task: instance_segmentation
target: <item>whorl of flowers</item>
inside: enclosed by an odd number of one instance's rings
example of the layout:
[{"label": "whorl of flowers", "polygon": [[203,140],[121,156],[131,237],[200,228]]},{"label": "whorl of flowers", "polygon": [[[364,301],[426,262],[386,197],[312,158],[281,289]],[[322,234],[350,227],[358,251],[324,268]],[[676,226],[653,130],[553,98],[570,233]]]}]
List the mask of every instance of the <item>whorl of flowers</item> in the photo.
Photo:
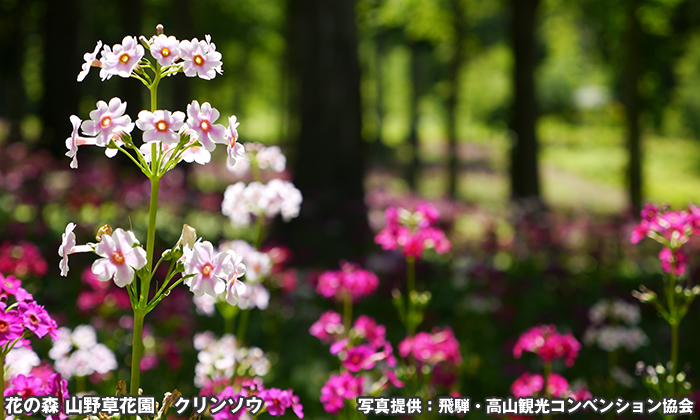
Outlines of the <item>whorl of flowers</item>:
[{"label": "whorl of flowers", "polygon": [[[619,299],[612,302],[605,300],[600,301],[589,310],[589,320],[593,323],[585,330],[583,342],[588,345],[596,344],[601,349],[607,352],[612,352],[619,348],[625,348],[629,353],[648,343],[648,338],[644,332],[636,326],[641,316],[638,306]],[[610,323],[606,324],[607,319]]]},{"label": "whorl of flowers", "polygon": [[554,325],[539,325],[528,330],[520,336],[513,350],[513,354],[515,358],[520,358],[523,351],[535,353],[542,358],[544,362],[550,362],[553,360],[563,358],[567,366],[573,366],[575,360],[581,347],[581,345],[574,337],[571,333],[563,334],[558,333]]},{"label": "whorl of flowers", "polygon": [[219,339],[211,332],[197,333],[194,338],[194,346],[198,352],[198,362],[195,368],[195,385],[201,388],[212,382],[231,378],[235,372],[237,376],[264,376],[269,372],[270,364],[263,351],[257,347],[240,347],[234,335],[226,334]]},{"label": "whorl of flowers", "polygon": [[105,345],[97,342],[97,336],[95,328],[90,325],[79,325],[73,330],[64,326],[60,330],[60,338],[53,344],[48,356],[55,361],[55,368],[64,378],[69,379],[74,376],[89,376],[94,373],[105,374],[116,369],[118,365],[114,353]]},{"label": "whorl of flowers", "polygon": [[5,241],[0,247],[0,273],[7,275],[12,275],[19,278],[25,278],[32,276],[40,277],[46,274],[48,267],[47,261],[43,258],[37,246],[30,242],[23,241],[16,243]]},{"label": "whorl of flowers", "polygon": [[350,296],[355,303],[362,297],[372,294],[376,289],[379,283],[378,277],[372,272],[360,269],[359,265],[348,262],[340,262],[341,269],[334,271],[326,271],[319,276],[316,291],[325,298],[333,298],[339,301],[343,300],[345,296]]},{"label": "whorl of flowers", "polygon": [[[552,397],[566,399],[571,398],[574,400],[584,400],[592,398],[591,394],[585,386],[575,391],[571,389],[567,380],[559,374],[552,373],[547,376],[547,387],[546,394]],[[514,381],[510,388],[511,392],[516,398],[542,396],[541,392],[544,386],[544,379],[542,375],[538,374],[531,374],[526,372]]]},{"label": "whorl of flowers", "polygon": [[375,243],[381,245],[384,250],[395,250],[400,249],[404,257],[420,258],[426,249],[433,249],[439,254],[444,254],[450,251],[451,243],[443,231],[435,226],[440,216],[438,211],[431,203],[419,203],[414,211],[392,207],[387,208],[385,214],[385,226],[375,237]]},{"label": "whorl of flowers", "polygon": [[688,261],[688,257],[681,247],[693,236],[700,235],[700,208],[690,203],[687,210],[677,211],[663,210],[652,204],[646,204],[641,212],[642,220],[634,229],[631,235],[631,242],[635,244],[648,237],[660,243],[663,247],[659,254],[661,268],[666,272],[678,276],[685,274]]},{"label": "whorl of flowers", "polygon": [[398,346],[399,355],[404,358],[410,356],[414,357],[416,361],[434,366],[441,363],[445,363],[453,365],[460,365],[462,361],[459,344],[452,331],[448,326],[443,329],[435,328],[433,329],[432,333],[422,332],[417,333],[414,337],[407,337]]},{"label": "whorl of flowers", "polygon": [[286,167],[286,159],[279,146],[266,146],[260,143],[249,142],[243,144],[244,148],[240,159],[237,159],[235,165],[226,167],[240,178],[251,170],[251,162],[254,161],[258,168],[265,170],[269,169],[275,172],[280,173],[284,171]]},{"label": "whorl of flowers", "polygon": [[222,214],[229,217],[233,226],[242,227],[249,225],[252,220],[252,216],[273,218],[280,213],[284,221],[288,221],[298,216],[302,200],[301,192],[290,182],[278,179],[274,179],[266,184],[258,182],[253,182],[247,185],[241,182],[228,186],[224,194],[224,199],[222,203]]},{"label": "whorl of flowers", "polygon": [[[64,420],[68,418],[63,412],[64,405],[64,401],[70,397],[67,388],[67,380],[63,379],[59,373],[54,373],[49,370],[47,371],[33,371],[27,375],[19,374],[11,378],[8,382],[9,386],[5,389],[4,396],[18,395],[23,398],[32,396],[36,397],[51,396],[58,397],[58,402],[59,414],[54,416],[47,417],[47,419],[54,420]],[[37,414],[35,413],[24,413],[27,414]]]},{"label": "whorl of flowers", "polygon": [[[27,337],[34,333],[39,339],[48,334],[55,340],[58,336],[56,321],[52,319],[44,307],[35,302],[32,295],[27,292],[21,285],[21,281],[11,276],[4,277],[0,273],[0,321],[0,353],[5,354],[16,345],[29,348]],[[9,302],[11,296],[14,302]]]}]

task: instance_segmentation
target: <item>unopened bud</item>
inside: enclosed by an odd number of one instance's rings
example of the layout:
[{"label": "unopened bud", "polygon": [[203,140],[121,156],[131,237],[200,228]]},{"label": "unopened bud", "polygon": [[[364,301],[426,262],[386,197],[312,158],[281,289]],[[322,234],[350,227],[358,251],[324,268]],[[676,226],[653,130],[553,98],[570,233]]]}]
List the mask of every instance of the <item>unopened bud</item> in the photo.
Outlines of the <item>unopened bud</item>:
[{"label": "unopened bud", "polygon": [[177,248],[182,248],[187,244],[191,250],[192,249],[197,239],[196,229],[187,224],[184,224],[182,230],[181,236],[175,246]]},{"label": "unopened bud", "polygon": [[112,230],[111,226],[108,224],[106,224],[101,227],[98,230],[96,234],[96,239],[97,241],[101,241],[103,235],[107,235],[111,236],[113,231]]},{"label": "unopened bud", "polygon": [[162,24],[158,24],[157,26],[156,24],[156,31],[157,35],[160,35],[164,33],[164,26]]}]

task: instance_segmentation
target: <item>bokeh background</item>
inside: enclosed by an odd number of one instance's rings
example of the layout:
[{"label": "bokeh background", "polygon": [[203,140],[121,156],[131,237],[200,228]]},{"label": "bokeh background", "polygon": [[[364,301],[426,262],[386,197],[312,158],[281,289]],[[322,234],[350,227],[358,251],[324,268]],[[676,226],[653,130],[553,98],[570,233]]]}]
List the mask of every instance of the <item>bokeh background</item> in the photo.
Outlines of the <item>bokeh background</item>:
[{"label": "bokeh background", "polygon": [[[0,0],[0,232],[3,275],[15,274],[68,327],[87,322],[102,328],[100,337],[121,355],[116,378],[127,378],[130,349],[119,320],[130,312],[114,304],[76,305],[78,295],[90,289],[75,268],[67,279],[59,277],[57,249],[65,225],[72,220],[88,238],[104,223],[132,228],[145,239],[148,198],[148,183],[126,158],[105,159],[100,150],[82,152],[79,170],[69,170],[64,140],[70,133],[70,114],[86,117],[97,101],[119,96],[134,110],[145,108],[147,93],[135,79],[100,81],[95,71],[82,83],[75,82],[84,55],[99,40],[112,46],[126,35],[153,35],[157,23],[181,40],[210,35],[223,55],[224,73],[210,82],[177,76],[160,85],[160,107],[183,110],[192,99],[210,102],[223,113],[239,117],[241,141],[280,145],[288,158],[287,175],[305,195],[300,217],[287,225],[279,221],[269,228],[265,245],[287,247],[296,276],[275,290],[269,310],[251,314],[250,341],[276,356],[269,383],[297,390],[310,418],[323,418],[318,392],[337,362],[307,330],[323,311],[334,306],[314,294],[313,275],[349,259],[376,271],[382,280],[378,293],[357,308],[387,325],[389,338],[397,344],[404,334],[393,310],[384,304],[393,288],[402,285],[405,268],[399,255],[383,252],[372,241],[388,205],[410,206],[421,198],[436,202],[453,245],[453,253],[418,264],[418,288],[431,291],[434,297],[422,329],[449,324],[460,341],[464,362],[460,374],[460,392],[474,398],[508,395],[511,382],[537,360],[513,360],[511,349],[519,334],[537,323],[553,323],[582,340],[591,306],[603,298],[634,301],[630,292],[641,284],[661,288],[656,245],[631,246],[628,238],[642,204],[649,201],[678,208],[700,199],[700,2],[687,0],[102,0]],[[236,180],[220,160],[204,167],[181,165],[162,182],[156,251],[176,242],[184,221],[209,240],[251,238],[254,233],[232,228],[219,210],[225,187]],[[198,316],[184,287],[158,308],[149,321],[158,356],[152,371],[144,374],[143,386],[159,394],[163,383],[190,395],[197,392],[192,381],[196,356],[191,339],[194,331],[223,331],[223,320]],[[670,334],[651,308],[642,308],[642,326],[651,343],[633,353],[622,352],[617,363],[634,381],[610,387],[607,353],[586,345],[567,378],[584,380],[595,395],[642,399],[647,395],[633,369],[637,360],[666,363]],[[681,358],[695,383],[698,312],[693,309],[681,328]],[[71,267],[89,267],[90,258],[74,257]],[[27,267],[25,261],[46,260],[44,269]],[[698,275],[691,252],[690,285]],[[93,385],[106,395],[111,385]]]}]

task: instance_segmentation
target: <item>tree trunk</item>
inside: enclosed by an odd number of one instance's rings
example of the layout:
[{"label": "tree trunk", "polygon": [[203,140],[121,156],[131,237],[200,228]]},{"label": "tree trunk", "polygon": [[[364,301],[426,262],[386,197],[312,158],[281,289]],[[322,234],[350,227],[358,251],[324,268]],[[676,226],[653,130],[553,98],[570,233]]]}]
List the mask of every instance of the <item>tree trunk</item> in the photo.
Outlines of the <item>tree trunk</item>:
[{"label": "tree trunk", "polygon": [[30,2],[26,1],[16,3],[4,11],[0,18],[0,52],[3,58],[0,62],[0,115],[6,117],[9,125],[8,142],[21,141],[21,120],[26,112],[26,99],[24,93],[21,71],[24,55],[24,36],[22,28],[22,17],[26,15],[26,9],[30,6]]},{"label": "tree trunk", "polygon": [[366,209],[364,202],[364,143],[361,136],[360,71],[357,53],[357,38],[354,7],[355,0],[290,0],[288,8],[290,66],[297,83],[294,101],[300,121],[294,168],[294,182],[305,197],[300,216],[289,225],[287,243],[292,246],[301,263],[324,263],[334,266],[342,258],[355,259],[363,255],[370,238]]},{"label": "tree trunk", "polygon": [[511,152],[511,194],[513,199],[533,199],[540,202],[540,187],[538,165],[538,142],[536,134],[536,123],[538,115],[534,83],[534,72],[536,63],[535,50],[535,25],[538,0],[513,0],[512,32],[514,55],[514,98],[512,112],[511,126],[514,136]]},{"label": "tree trunk", "polygon": [[451,90],[447,102],[448,136],[448,193],[450,198],[455,199],[457,195],[459,168],[457,121],[457,108],[460,86],[460,71],[463,65],[465,59],[464,50],[464,45],[466,37],[466,29],[465,12],[461,0],[451,0],[450,4],[453,14],[455,34],[454,47],[454,54],[450,64],[449,75]]},{"label": "tree trunk", "polygon": [[629,153],[628,174],[628,189],[630,204],[635,214],[641,210],[642,204],[641,146],[640,115],[641,107],[638,86],[642,68],[641,57],[641,26],[636,13],[639,0],[627,0],[627,10],[628,28],[626,36],[627,54],[626,66],[624,76],[624,96],[627,130],[627,144]]},{"label": "tree trunk", "polygon": [[78,114],[79,93],[77,77],[82,61],[82,55],[76,47],[77,39],[77,25],[65,23],[73,21],[78,12],[78,5],[76,0],[50,0],[45,2],[47,7],[43,20],[43,61],[42,66],[43,94],[40,106],[40,115],[43,123],[42,140],[43,145],[58,159],[62,159],[67,151],[64,140],[71,134],[71,125],[68,119],[69,114]]}]

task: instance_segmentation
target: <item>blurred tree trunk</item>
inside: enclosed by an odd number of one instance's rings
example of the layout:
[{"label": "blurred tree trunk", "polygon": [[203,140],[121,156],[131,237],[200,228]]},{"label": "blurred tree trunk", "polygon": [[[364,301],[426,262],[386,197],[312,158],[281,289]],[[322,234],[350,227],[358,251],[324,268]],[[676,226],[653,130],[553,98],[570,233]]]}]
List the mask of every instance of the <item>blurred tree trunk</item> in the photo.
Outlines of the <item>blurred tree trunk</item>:
[{"label": "blurred tree trunk", "polygon": [[[42,143],[57,159],[62,159],[66,151],[65,140],[71,134],[71,126],[68,115],[78,113],[79,94],[77,77],[82,61],[82,56],[76,47],[77,39],[77,26],[65,22],[73,22],[75,16],[79,14],[77,0],[47,0],[46,9],[43,19],[43,57],[42,70],[43,94],[40,106],[40,116],[43,124]],[[89,47],[92,50],[94,44]]]},{"label": "blurred tree trunk", "polygon": [[24,59],[24,34],[22,28],[22,17],[26,15],[26,10],[29,6],[30,1],[21,1],[5,8],[0,16],[0,52],[3,58],[0,62],[0,115],[8,119],[9,128],[8,137],[9,142],[21,140],[21,132],[20,127],[21,119],[26,110],[26,99],[24,93],[21,70]]},{"label": "blurred tree trunk", "polygon": [[371,237],[367,220],[367,210],[364,203],[364,144],[361,133],[360,70],[357,54],[357,35],[355,19],[355,0],[292,0],[288,3],[289,45],[290,68],[297,81],[294,103],[298,111],[300,126],[294,163],[294,182],[305,197],[300,216],[289,224],[287,241],[302,263],[323,263],[336,265],[341,258],[358,258],[363,254]]},{"label": "blurred tree trunk", "polygon": [[624,75],[624,99],[627,129],[627,144],[629,153],[628,174],[628,189],[630,204],[636,214],[641,210],[642,204],[641,146],[640,117],[641,106],[638,85],[642,70],[641,43],[642,30],[639,19],[637,16],[638,0],[626,0],[628,25],[626,36],[626,46],[627,56]]},{"label": "blurred tree trunk", "polygon": [[463,4],[461,0],[450,0],[450,6],[453,14],[455,34],[454,45],[454,53],[449,70],[450,88],[451,90],[447,102],[448,134],[448,193],[450,198],[455,199],[457,195],[459,168],[457,121],[457,106],[460,88],[460,71],[465,60],[465,56],[464,52],[466,35],[466,15]]},{"label": "blurred tree trunk", "polygon": [[534,72],[536,63],[535,50],[535,29],[538,0],[513,0],[512,30],[514,57],[514,97],[511,120],[511,128],[515,135],[511,151],[511,196],[515,199],[533,199],[540,202],[540,186],[538,164],[538,140],[536,134],[536,123],[538,115],[534,83]]},{"label": "blurred tree trunk", "polygon": [[421,47],[419,42],[415,41],[410,43],[411,53],[411,85],[410,110],[410,130],[408,140],[410,151],[410,158],[409,163],[406,169],[406,178],[409,188],[413,191],[417,191],[417,180],[419,176],[420,168],[418,129],[419,117],[419,104],[421,93],[421,78],[422,76],[420,59]]}]

